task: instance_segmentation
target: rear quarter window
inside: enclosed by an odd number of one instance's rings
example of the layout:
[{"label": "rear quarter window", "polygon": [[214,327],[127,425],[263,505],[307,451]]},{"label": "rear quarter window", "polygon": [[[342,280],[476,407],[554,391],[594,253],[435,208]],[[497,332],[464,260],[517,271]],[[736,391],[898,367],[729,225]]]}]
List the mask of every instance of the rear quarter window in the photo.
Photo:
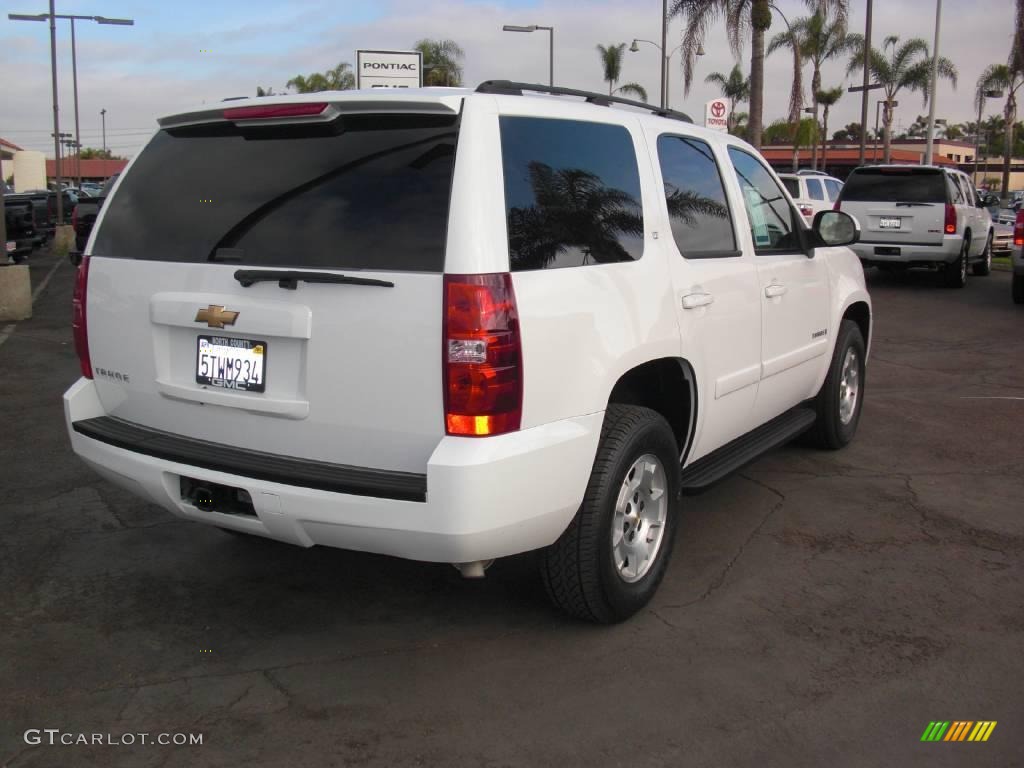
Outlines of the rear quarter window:
[{"label": "rear quarter window", "polygon": [[631,134],[624,126],[568,120],[503,115],[500,125],[510,263],[511,271],[562,268],[631,261],[641,258],[643,242],[643,215],[637,158]]},{"label": "rear quarter window", "polygon": [[239,263],[260,266],[301,267],[443,272],[447,221],[458,126],[458,117],[442,115],[343,115],[330,124],[239,128],[228,122],[160,131],[141,153],[111,199],[93,246],[94,255],[175,262],[218,261],[218,252]]}]

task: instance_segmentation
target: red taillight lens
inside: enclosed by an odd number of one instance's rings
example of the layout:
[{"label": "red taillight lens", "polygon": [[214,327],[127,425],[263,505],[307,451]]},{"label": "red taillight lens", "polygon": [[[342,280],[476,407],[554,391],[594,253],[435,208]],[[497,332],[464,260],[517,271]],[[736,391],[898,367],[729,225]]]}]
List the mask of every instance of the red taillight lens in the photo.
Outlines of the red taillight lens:
[{"label": "red taillight lens", "polygon": [[232,120],[265,119],[312,116],[321,114],[329,105],[325,102],[308,103],[228,108],[223,111],[223,118]]},{"label": "red taillight lens", "polygon": [[444,275],[444,337],[443,360],[445,396],[446,434],[462,436],[486,436],[515,431],[520,428],[522,409],[522,361],[519,323],[510,273],[471,275]]},{"label": "red taillight lens", "polygon": [[800,212],[803,216],[807,218],[811,218],[814,212],[812,207],[808,205],[799,205],[798,207]]},{"label": "red taillight lens", "polygon": [[1014,246],[1024,246],[1024,209],[1017,212],[1015,221],[1014,232]]},{"label": "red taillight lens", "polygon": [[836,200],[835,204],[834,202],[833,210],[837,212],[841,210],[841,202],[840,200]]},{"label": "red taillight lens", "polygon": [[90,257],[86,255],[82,259],[78,269],[73,295],[73,306],[72,327],[75,350],[80,362],[81,373],[84,377],[92,379],[93,375],[88,342],[87,327],[86,303],[88,276]]},{"label": "red taillight lens", "polygon": [[957,216],[955,207],[948,203],[945,207],[945,221],[944,230],[946,234],[955,234],[957,231]]}]

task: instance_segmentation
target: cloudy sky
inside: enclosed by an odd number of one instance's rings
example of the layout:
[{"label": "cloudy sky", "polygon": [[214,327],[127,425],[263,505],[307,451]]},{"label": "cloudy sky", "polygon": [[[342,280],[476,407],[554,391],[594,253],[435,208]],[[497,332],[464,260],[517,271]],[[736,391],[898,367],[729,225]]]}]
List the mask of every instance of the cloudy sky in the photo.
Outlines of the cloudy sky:
[{"label": "cloudy sky", "polygon": [[[594,45],[628,42],[635,38],[659,39],[659,0],[620,0],[614,2],[451,0],[439,4],[406,0],[289,0],[171,0],[158,3],[122,0],[58,0],[57,12],[135,18],[135,27],[105,26],[80,21],[76,27],[82,141],[85,146],[100,146],[100,109],[107,109],[107,144],[118,153],[131,157],[154,128],[156,116],[228,96],[253,95],[258,84],[280,91],[294,74],[325,70],[340,61],[354,62],[356,48],[403,49],[422,37],[453,38],[466,49],[465,78],[468,85],[495,78],[547,82],[547,33],[522,34],[502,33],[502,23],[555,25],[555,83],[590,90],[602,90],[601,68]],[[29,149],[52,150],[48,25],[42,23],[9,21],[0,19],[0,71],[5,73],[0,99],[0,136]],[[973,85],[985,65],[1006,59],[1012,34],[1012,0],[944,0],[941,51],[959,68],[959,89],[940,84],[938,116],[958,122],[971,119]],[[734,62],[721,24],[710,30],[691,94],[683,95],[678,55],[672,59],[671,104],[701,118],[704,102],[718,94],[702,80],[709,71],[728,72]],[[933,38],[935,0],[887,0],[875,3],[874,39],[892,34]],[[765,123],[785,115],[792,75],[790,57],[779,51],[766,64]],[[69,23],[63,20],[58,27],[58,61],[62,130],[73,129]],[[658,51],[643,45],[640,52],[626,54],[623,80],[640,82],[656,100],[659,74]],[[859,96],[848,94],[832,112],[830,131],[859,118]],[[896,123],[908,125],[925,110],[919,96],[901,95]],[[6,12],[37,13],[48,10],[45,0],[8,0]],[[823,75],[824,86],[847,85],[844,62],[829,64]],[[863,30],[865,0],[851,0],[851,29]],[[805,13],[805,4],[797,0],[776,0],[790,20]],[[670,49],[680,41],[679,20],[669,26]],[[749,71],[749,45],[741,64]],[[784,27],[777,18],[772,33]]]}]

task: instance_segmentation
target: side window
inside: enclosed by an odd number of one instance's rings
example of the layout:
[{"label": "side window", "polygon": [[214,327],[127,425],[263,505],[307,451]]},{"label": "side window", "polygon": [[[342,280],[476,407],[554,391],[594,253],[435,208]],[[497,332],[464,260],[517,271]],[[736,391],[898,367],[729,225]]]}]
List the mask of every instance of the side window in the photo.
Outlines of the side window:
[{"label": "side window", "polygon": [[729,147],[729,154],[734,166],[749,220],[756,253],[792,252],[801,250],[801,246],[795,212],[773,178],[762,163],[746,152],[734,147]]},{"label": "side window", "polygon": [[810,198],[816,200],[824,200],[825,198],[821,182],[820,180],[809,178],[805,180]]},{"label": "side window", "polygon": [[954,175],[948,175],[947,178],[950,189],[950,199],[954,205],[960,205],[964,204],[964,197],[962,189],[958,181]]},{"label": "side window", "polygon": [[732,222],[721,176],[710,146],[705,142],[697,139],[671,135],[663,135],[658,138],[657,147],[659,161],[664,181],[666,199],[673,237],[680,253],[687,258],[699,258],[721,256],[738,256]]},{"label": "side window", "polygon": [[838,199],[841,189],[841,185],[836,181],[827,178],[824,183],[828,193],[829,200],[833,202]]},{"label": "side window", "polygon": [[502,116],[500,126],[511,271],[562,268],[638,260],[642,255],[644,227],[638,166],[632,137],[624,126],[568,120],[510,116]]}]

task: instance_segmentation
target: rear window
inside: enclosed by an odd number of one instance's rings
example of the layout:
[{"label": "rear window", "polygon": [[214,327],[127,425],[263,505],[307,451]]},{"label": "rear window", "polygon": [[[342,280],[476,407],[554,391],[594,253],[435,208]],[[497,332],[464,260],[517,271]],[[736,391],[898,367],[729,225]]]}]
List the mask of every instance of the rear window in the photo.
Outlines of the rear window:
[{"label": "rear window", "polygon": [[801,196],[799,184],[799,180],[791,178],[780,178],[785,188],[792,198],[799,199]]},{"label": "rear window", "polygon": [[231,261],[247,265],[443,272],[447,220],[458,125],[457,117],[432,115],[344,115],[330,124],[245,128],[223,123],[160,131],[141,153],[113,197],[95,241],[92,253],[102,256],[178,262]]},{"label": "rear window", "polygon": [[844,202],[888,202],[945,203],[947,198],[944,177],[941,171],[910,169],[894,169],[868,168],[853,171],[843,187],[841,197]]},{"label": "rear window", "polygon": [[622,126],[580,121],[512,116],[502,116],[500,123],[510,261],[512,271],[573,267],[635,260],[641,257],[643,242],[643,214],[637,161],[631,134]]}]

